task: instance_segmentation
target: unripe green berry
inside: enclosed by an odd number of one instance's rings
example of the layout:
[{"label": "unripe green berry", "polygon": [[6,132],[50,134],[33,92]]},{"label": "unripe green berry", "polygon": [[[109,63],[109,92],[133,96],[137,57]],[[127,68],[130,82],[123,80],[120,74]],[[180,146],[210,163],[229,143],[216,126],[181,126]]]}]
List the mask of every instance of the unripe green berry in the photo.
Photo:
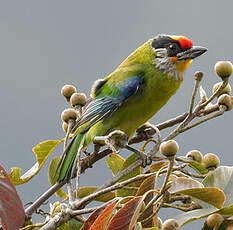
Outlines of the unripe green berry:
[{"label": "unripe green berry", "polygon": [[191,150],[193,151],[189,151],[186,155],[186,157],[192,159],[190,160],[196,161],[200,163],[202,162],[203,156],[201,152],[197,150]]},{"label": "unripe green berry", "polygon": [[210,153],[208,153],[204,155],[202,162],[203,166],[209,170],[215,169],[219,166],[220,162],[220,160],[216,154]]},{"label": "unripe green berry", "polygon": [[179,148],[179,146],[177,142],[173,140],[167,140],[169,141],[162,142],[160,146],[160,150],[161,154],[162,154],[167,157],[173,156],[178,152]]},{"label": "unripe green berry", "polygon": [[64,85],[61,90],[61,93],[68,101],[72,95],[73,94],[77,92],[75,87],[72,85]]},{"label": "unripe green berry", "polygon": [[225,105],[227,107],[227,111],[230,111],[233,107],[233,102],[232,97],[227,94],[222,94],[218,99],[217,103],[219,104],[217,105]]},{"label": "unripe green berry", "polygon": [[62,127],[64,132],[66,133],[68,130],[68,123],[67,122],[63,122]]},{"label": "unripe green berry", "polygon": [[207,218],[206,223],[209,228],[213,228],[218,225],[219,225],[224,221],[224,217],[221,215],[217,213],[216,213],[209,215]]},{"label": "unripe green berry", "polygon": [[63,121],[68,123],[69,120],[76,120],[78,116],[77,112],[75,112],[77,111],[71,108],[67,108],[69,109],[65,109],[63,112],[62,111],[61,118]]},{"label": "unripe green berry", "polygon": [[221,79],[227,78],[231,75],[233,71],[233,67],[231,62],[229,61],[220,61],[216,63],[215,66],[215,71],[219,77],[223,78]]},{"label": "unripe green berry", "polygon": [[169,219],[167,220],[163,223],[162,230],[180,230],[180,227],[178,223],[175,219]]},{"label": "unripe green berry", "polygon": [[71,96],[70,100],[70,104],[73,106],[78,106],[76,105],[84,106],[86,103],[86,99],[87,99],[85,94],[83,93],[75,93]]},{"label": "unripe green berry", "polygon": [[[230,95],[231,93],[231,87],[229,83],[228,83],[226,87],[220,92],[218,96],[222,94],[226,94]],[[217,83],[214,85],[212,90],[213,94],[219,89],[222,83],[223,82],[218,82],[220,83]]]}]

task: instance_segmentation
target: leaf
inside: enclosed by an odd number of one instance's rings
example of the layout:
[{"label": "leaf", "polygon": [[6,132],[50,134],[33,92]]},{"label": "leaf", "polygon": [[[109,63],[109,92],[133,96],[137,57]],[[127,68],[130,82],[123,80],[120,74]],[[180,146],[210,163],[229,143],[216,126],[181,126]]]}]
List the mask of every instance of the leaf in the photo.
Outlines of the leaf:
[{"label": "leaf", "polygon": [[3,167],[0,164],[0,215],[2,222],[3,229],[12,230],[19,229],[22,225],[24,222],[25,217],[25,213],[23,205],[14,185],[13,184],[7,174]]},{"label": "leaf", "polygon": [[225,200],[225,196],[222,190],[219,189],[215,187],[210,187],[206,188],[199,188],[189,189],[177,192],[180,194],[188,195],[197,199],[205,202],[219,209],[223,207],[223,204]]},{"label": "leaf", "polygon": [[[54,185],[57,181],[58,174],[55,176],[56,171],[58,164],[60,158],[59,157],[55,157],[50,163],[49,167],[49,171],[48,178],[51,185]],[[68,198],[67,192],[66,194],[61,188],[56,191],[56,195],[59,197],[61,197],[65,199]]]},{"label": "leaf", "polygon": [[74,219],[72,219],[68,222],[69,228],[69,230],[80,230],[83,224],[80,222]]},{"label": "leaf", "polygon": [[233,186],[233,167],[221,166],[216,169],[208,174],[202,182],[204,186],[208,188],[214,186],[220,189],[224,192],[226,199],[225,204],[224,202],[223,208],[219,209],[216,208],[206,203],[202,203],[202,209],[195,210],[188,212],[187,212],[176,217],[177,221],[182,225],[183,225],[197,219],[203,218],[215,212],[228,216],[233,215],[233,194],[232,196],[233,190],[232,192]]},{"label": "leaf", "polygon": [[125,204],[115,215],[111,220],[109,223],[107,230],[132,230],[136,224],[140,209],[141,209],[143,202],[142,196],[139,196],[132,199]]},{"label": "leaf", "polygon": [[163,161],[165,162],[161,161],[159,162],[157,162],[151,165],[150,166],[150,171],[151,173],[154,172],[158,171],[166,165],[168,164],[168,161]]},{"label": "leaf", "polygon": [[217,211],[218,209],[212,206],[210,206],[207,208],[199,209],[187,212],[180,215],[179,215],[175,218],[179,224],[180,225],[182,226],[183,225],[195,220],[207,217],[209,215]]},{"label": "leaf", "polygon": [[233,204],[233,167],[223,166],[221,166],[219,167],[210,173],[205,178],[202,182],[205,187],[217,187],[223,191],[226,197],[226,200],[224,204],[224,207],[226,207]]},{"label": "leaf", "polygon": [[[87,196],[95,192],[98,188],[99,187],[80,187],[79,190],[79,197],[82,198]],[[97,201],[102,202],[108,202],[110,200],[114,199],[116,195],[115,196],[115,192],[111,192],[113,191],[109,192],[108,192],[104,194],[100,195],[94,199]]]},{"label": "leaf", "polygon": [[182,162],[188,163],[191,168],[193,168],[197,173],[198,171],[198,173],[203,175],[208,173],[208,170],[200,163],[189,158],[185,157],[179,157],[184,161]]},{"label": "leaf", "polygon": [[[122,197],[131,196],[135,195],[137,190],[121,188],[117,190],[117,196]],[[119,182],[121,182],[134,177],[140,174],[141,174],[142,169],[141,166],[140,166],[136,168],[128,174],[120,179]],[[133,153],[127,158],[122,167],[121,171],[122,171],[127,168],[136,161],[137,157],[138,157],[137,154]],[[133,182],[127,185],[129,187],[134,187],[138,184]]]},{"label": "leaf", "polygon": [[9,176],[13,184],[17,185],[22,184],[27,182],[31,179],[39,172],[41,168],[44,164],[49,156],[58,145],[63,142],[63,138],[62,140],[48,140],[40,143],[32,149],[32,150],[36,156],[37,160],[37,161],[32,168],[28,170],[25,174],[21,176],[21,169],[19,168],[12,168],[10,173]]},{"label": "leaf", "polygon": [[190,178],[182,177],[177,177],[179,178],[175,178],[172,182],[171,186],[168,191],[171,193],[178,193],[180,191],[193,188],[203,188],[204,186],[204,185],[196,180]]},{"label": "leaf", "polygon": [[[89,230],[105,230],[109,221],[113,214],[113,212],[116,206],[117,206],[118,200],[113,201],[112,203],[108,204],[108,205],[100,214],[91,226]],[[81,230],[83,230],[82,228]]]},{"label": "leaf", "polygon": [[114,176],[120,172],[122,168],[125,161],[119,154],[111,153],[107,159],[106,158],[106,162],[111,171]]},{"label": "leaf", "polygon": [[[154,190],[156,186],[157,181],[157,177],[155,176],[151,176],[147,178],[141,183],[141,185],[138,190],[136,195],[138,196],[143,195],[147,192],[151,190]],[[143,213],[139,219],[140,222],[143,219],[145,219],[150,216],[153,212],[153,206],[152,206],[143,212]],[[149,221],[144,224],[143,225],[144,229],[146,227],[155,226],[157,223],[157,218],[155,215],[155,218],[151,218]],[[154,193],[151,193],[147,195],[144,201],[145,205],[146,205],[153,199],[154,195]]]}]

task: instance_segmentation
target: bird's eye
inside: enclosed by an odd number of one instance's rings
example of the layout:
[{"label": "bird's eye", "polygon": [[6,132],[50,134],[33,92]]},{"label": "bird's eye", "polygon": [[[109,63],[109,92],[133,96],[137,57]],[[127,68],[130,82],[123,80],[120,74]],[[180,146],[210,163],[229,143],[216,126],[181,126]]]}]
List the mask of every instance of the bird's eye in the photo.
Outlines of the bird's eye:
[{"label": "bird's eye", "polygon": [[174,44],[170,44],[169,47],[170,50],[176,50],[176,46]]}]

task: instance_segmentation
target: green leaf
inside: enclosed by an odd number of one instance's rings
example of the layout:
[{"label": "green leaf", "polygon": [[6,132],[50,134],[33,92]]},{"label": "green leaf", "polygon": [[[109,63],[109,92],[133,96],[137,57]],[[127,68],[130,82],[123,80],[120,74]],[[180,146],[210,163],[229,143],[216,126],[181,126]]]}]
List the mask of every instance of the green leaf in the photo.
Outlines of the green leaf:
[{"label": "green leaf", "polygon": [[[79,197],[82,198],[87,196],[95,192],[98,188],[99,187],[83,187],[79,188]],[[94,199],[97,201],[102,202],[107,202],[115,198],[116,197],[115,192],[107,192],[107,193],[100,195]]]},{"label": "green leaf", "polygon": [[119,154],[111,153],[107,159],[106,158],[106,162],[111,171],[114,176],[120,172],[122,168],[125,161]]},{"label": "green leaf", "polygon": [[[122,188],[117,190],[117,196],[122,197],[128,196],[132,196],[136,194],[137,190],[138,189],[130,189]],[[126,159],[120,171],[122,171],[127,168],[136,161],[138,157],[137,154],[133,153]],[[142,168],[140,166],[136,168],[128,174],[120,179],[119,182],[121,182],[134,177],[142,173]],[[127,187],[135,187],[136,185],[137,184],[133,182],[133,183],[128,184]]]},{"label": "green leaf", "polygon": [[208,174],[208,176],[201,182],[203,183],[205,187],[217,187],[221,189],[225,193],[226,199],[225,204],[224,202],[224,207],[226,207],[233,204],[233,167],[224,166],[220,166],[215,170]]},{"label": "green leaf", "polygon": [[200,163],[196,161],[189,159],[191,158],[183,157],[179,157],[181,158],[183,162],[188,163],[191,168],[193,168],[197,173],[198,171],[198,173],[203,175],[208,173],[208,170]]},{"label": "green leaf", "polygon": [[[53,185],[57,182],[58,174],[58,172],[56,176],[55,175],[56,171],[59,161],[60,158],[59,157],[55,157],[50,163],[49,167],[49,171],[48,178],[51,185]],[[68,198],[67,192],[66,194],[61,188],[56,191],[56,195],[59,197],[61,197],[65,199]]]},{"label": "green leaf", "polygon": [[63,142],[63,138],[62,140],[48,140],[40,143],[32,149],[37,159],[37,161],[32,168],[28,170],[25,174],[21,176],[21,169],[19,168],[12,168],[10,173],[9,176],[13,184],[17,185],[25,183],[32,179],[40,170],[41,168],[44,164],[49,156],[58,145]]},{"label": "green leaf", "polygon": [[[176,193],[180,194],[187,195],[197,199],[214,206],[219,209],[223,207],[223,204],[225,200],[225,196],[222,190],[219,189],[215,187],[210,187],[206,188],[198,188],[183,190]],[[198,203],[197,201],[196,203]]]},{"label": "green leaf", "polygon": [[233,167],[221,166],[215,170],[209,173],[202,182],[204,186],[208,188],[213,186],[218,188],[222,190],[224,192],[226,199],[225,204],[224,202],[223,208],[219,209],[216,208],[206,203],[201,203],[197,201],[197,203],[201,204],[202,205],[202,209],[195,210],[188,212],[187,212],[176,217],[177,221],[182,225],[190,222],[197,219],[203,218],[215,212],[219,213],[223,215],[229,216],[233,215]]},{"label": "green leaf", "polygon": [[83,224],[80,222],[74,219],[72,219],[68,222],[69,226],[69,230],[77,230],[81,229],[81,228]]}]

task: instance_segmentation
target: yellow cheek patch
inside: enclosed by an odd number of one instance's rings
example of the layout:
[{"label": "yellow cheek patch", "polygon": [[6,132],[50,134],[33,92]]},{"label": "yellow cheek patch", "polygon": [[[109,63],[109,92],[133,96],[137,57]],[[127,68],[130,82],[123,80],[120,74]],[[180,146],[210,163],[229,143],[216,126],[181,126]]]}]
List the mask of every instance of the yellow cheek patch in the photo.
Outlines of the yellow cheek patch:
[{"label": "yellow cheek patch", "polygon": [[184,60],[176,63],[176,67],[178,71],[183,72],[186,70],[191,63],[192,61],[192,59],[187,59],[189,60]]},{"label": "yellow cheek patch", "polygon": [[179,59],[176,57],[170,57],[171,62],[174,63]]}]

